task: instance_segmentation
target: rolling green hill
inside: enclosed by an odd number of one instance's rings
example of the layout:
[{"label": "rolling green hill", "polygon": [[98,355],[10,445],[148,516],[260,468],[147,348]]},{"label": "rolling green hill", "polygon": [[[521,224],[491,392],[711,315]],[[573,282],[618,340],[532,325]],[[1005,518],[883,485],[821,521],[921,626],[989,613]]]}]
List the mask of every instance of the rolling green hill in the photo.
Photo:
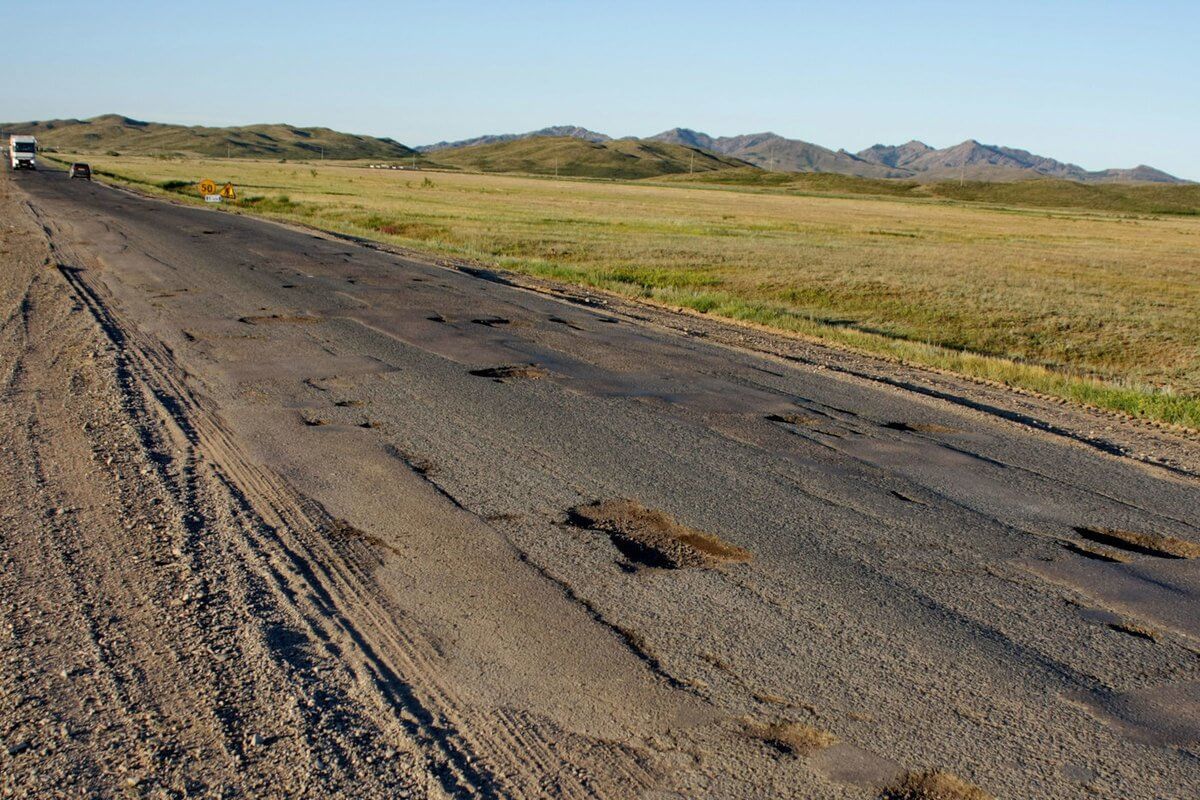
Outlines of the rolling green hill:
[{"label": "rolling green hill", "polygon": [[732,187],[758,188],[792,193],[858,195],[941,199],[1035,208],[1066,208],[1125,213],[1200,215],[1200,184],[1173,184],[1087,183],[1045,178],[1001,182],[973,181],[947,181],[924,183],[913,180],[875,179],[828,173],[781,173],[750,168],[700,174],[663,176],[660,180],[680,183],[715,184]]},{"label": "rolling green hill", "polygon": [[635,179],[673,174],[702,173],[737,168],[752,169],[745,161],[675,144],[631,139],[597,142],[571,137],[533,137],[510,141],[440,150],[425,155],[433,164],[473,171],[517,173],[617,179]]},{"label": "rolling green hill", "polygon": [[327,128],[302,128],[281,124],[270,124],[235,127],[184,126],[140,121],[117,115],[104,115],[84,120],[72,119],[2,124],[0,129],[4,134],[25,133],[37,136],[41,147],[81,153],[115,152],[134,155],[189,154],[216,157],[363,159],[391,159],[411,157],[413,150],[393,140],[337,132]]}]

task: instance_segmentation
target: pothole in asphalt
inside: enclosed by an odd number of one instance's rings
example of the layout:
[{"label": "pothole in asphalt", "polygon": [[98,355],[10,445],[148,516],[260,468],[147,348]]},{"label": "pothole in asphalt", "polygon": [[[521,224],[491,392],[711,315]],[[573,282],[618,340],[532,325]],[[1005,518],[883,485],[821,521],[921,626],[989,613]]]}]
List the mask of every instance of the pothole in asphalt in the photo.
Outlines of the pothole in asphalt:
[{"label": "pothole in asphalt", "polygon": [[1068,541],[1061,542],[1063,548],[1075,554],[1090,559],[1110,563],[1127,563],[1130,559],[1122,553],[1094,548],[1074,542]]},{"label": "pothole in asphalt", "polygon": [[443,315],[435,313],[426,317],[427,320],[435,322],[444,324],[448,322],[448,321]]},{"label": "pothole in asphalt", "polygon": [[803,426],[811,426],[819,424],[822,420],[815,416],[798,413],[773,414],[766,415],[766,420],[774,422]]},{"label": "pothole in asphalt", "polygon": [[1109,623],[1108,627],[1113,630],[1119,632],[1142,639],[1154,642],[1158,642],[1159,636],[1157,631],[1135,622],[1123,621],[1121,622]]},{"label": "pothole in asphalt", "polygon": [[749,551],[723,541],[717,537],[679,523],[663,512],[647,508],[634,501],[626,499],[612,499],[578,506],[569,510],[568,519],[573,525],[606,533],[620,552],[633,563],[641,566],[674,569],[689,567],[711,568],[726,563],[742,563],[750,561],[752,557]]},{"label": "pothole in asphalt", "polygon": [[435,471],[436,466],[433,461],[414,454],[389,444],[385,446],[385,450],[392,456],[400,460],[410,469],[415,473],[423,477],[429,478]]},{"label": "pothole in asphalt", "polygon": [[471,370],[469,374],[479,377],[490,378],[498,382],[513,379],[539,379],[549,375],[546,370],[534,364],[527,365],[507,365]]},{"label": "pothole in asphalt", "polygon": [[292,315],[272,314],[270,315],[256,315],[239,317],[239,321],[246,324],[255,325],[288,324],[296,324],[300,325],[309,324],[315,324],[321,322],[321,318],[309,315]]},{"label": "pothole in asphalt", "polygon": [[753,368],[758,371],[770,375],[774,377],[785,377],[783,373],[763,367],[759,366],[754,366]]},{"label": "pothole in asphalt", "polygon": [[881,422],[881,427],[893,430],[905,432],[938,433],[957,433],[958,429],[934,423],[912,423],[900,421]]},{"label": "pothole in asphalt", "polygon": [[1075,526],[1075,532],[1089,541],[1126,551],[1163,558],[1186,559],[1200,558],[1200,544],[1160,534],[1135,532],[1118,529]]},{"label": "pothole in asphalt", "polygon": [[927,505],[926,503],[916,498],[907,495],[897,490],[889,490],[892,496],[906,503],[921,505]]},{"label": "pothole in asphalt", "polygon": [[498,327],[508,325],[512,321],[504,317],[494,316],[489,317],[477,318],[472,320],[473,323],[489,327]]},{"label": "pothole in asphalt", "polygon": [[563,325],[574,330],[581,330],[583,329],[568,320],[557,316],[551,316],[547,318],[549,322]]}]

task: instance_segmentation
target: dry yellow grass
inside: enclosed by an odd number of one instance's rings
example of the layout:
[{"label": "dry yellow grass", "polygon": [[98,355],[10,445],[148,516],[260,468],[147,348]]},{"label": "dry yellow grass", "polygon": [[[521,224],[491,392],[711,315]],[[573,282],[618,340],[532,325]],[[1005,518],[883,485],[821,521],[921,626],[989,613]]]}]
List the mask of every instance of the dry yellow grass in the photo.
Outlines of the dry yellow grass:
[{"label": "dry yellow grass", "polygon": [[907,773],[898,784],[883,791],[880,796],[880,800],[994,800],[992,795],[950,773],[936,770]]},{"label": "dry yellow grass", "polygon": [[769,744],[783,751],[797,755],[806,755],[831,746],[839,741],[835,735],[800,722],[792,721],[781,721],[766,724],[751,722],[746,723],[745,728],[748,734]]},{"label": "dry yellow grass", "polygon": [[590,286],[786,330],[879,354],[999,381],[1141,416],[1200,428],[1200,218],[986,207],[946,201],[798,196],[688,187],[451,173],[384,172],[343,165],[301,165],[245,160],[177,161],[130,157],[94,157],[95,168],[152,189],[206,177],[237,184],[246,210]]}]

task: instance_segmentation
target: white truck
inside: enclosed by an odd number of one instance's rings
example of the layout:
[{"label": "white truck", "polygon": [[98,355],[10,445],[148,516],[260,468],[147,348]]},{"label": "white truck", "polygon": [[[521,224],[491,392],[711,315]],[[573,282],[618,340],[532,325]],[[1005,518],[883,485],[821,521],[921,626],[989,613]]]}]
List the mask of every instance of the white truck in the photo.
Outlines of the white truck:
[{"label": "white truck", "polygon": [[36,169],[36,163],[35,156],[37,148],[36,138],[28,135],[11,135],[9,139],[9,157],[12,170],[23,169]]}]

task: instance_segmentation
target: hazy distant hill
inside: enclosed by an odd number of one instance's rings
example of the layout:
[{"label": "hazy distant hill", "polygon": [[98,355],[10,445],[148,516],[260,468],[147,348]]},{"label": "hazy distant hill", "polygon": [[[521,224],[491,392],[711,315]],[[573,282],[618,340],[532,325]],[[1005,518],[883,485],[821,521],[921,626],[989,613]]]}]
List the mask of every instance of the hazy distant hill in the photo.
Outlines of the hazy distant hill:
[{"label": "hazy distant hill", "polygon": [[281,124],[268,124],[239,127],[216,127],[184,126],[140,121],[117,115],[104,115],[85,120],[71,119],[2,124],[0,129],[7,133],[28,133],[37,136],[41,146],[76,152],[116,152],[134,154],[183,153],[223,157],[362,159],[394,159],[413,155],[411,149],[390,139],[347,134],[324,128],[302,128]]},{"label": "hazy distant hill", "polygon": [[430,152],[440,150],[508,142],[522,139],[537,138],[570,137],[598,143],[610,141],[612,137],[578,126],[560,125],[520,134],[507,134],[485,135],[463,140],[449,142],[444,141],[433,144],[415,147],[418,152]]},{"label": "hazy distant hill", "polygon": [[1011,180],[1034,177],[1049,177],[1082,182],[1145,182],[1182,183],[1186,182],[1159,170],[1142,165],[1131,169],[1111,169],[1099,171],[1088,171],[1077,165],[1034,154],[1024,150],[980,143],[973,139],[948,148],[934,149],[916,140],[896,147],[877,145],[857,153],[861,159],[909,171],[910,175],[924,181],[960,178],[971,180]]},{"label": "hazy distant hill", "polygon": [[676,128],[648,138],[654,140],[688,144],[743,159],[761,168],[774,171],[827,172],[873,178],[905,178],[929,181],[956,179],[999,181],[1049,177],[1085,182],[1148,182],[1179,183],[1186,182],[1148,166],[1090,172],[1076,165],[1037,155],[1024,150],[984,144],[971,140],[945,149],[936,149],[916,140],[898,146],[876,145],[854,154],[841,150],[835,151],[800,140],[789,139],[770,133],[725,137],[715,137],[687,129]]},{"label": "hazy distant hill", "polygon": [[[768,171],[840,174],[874,179],[895,178],[929,182],[945,180],[1008,181],[1047,177],[1086,183],[1189,183],[1150,166],[1094,171],[1015,148],[983,144],[974,140],[938,150],[916,140],[900,145],[876,145],[855,154],[769,133],[719,137],[684,128],[675,128],[645,139],[618,139],[580,126],[561,125],[526,133],[481,136],[457,142],[441,142],[416,148],[431,161],[475,170],[553,173],[556,162],[560,174],[605,177],[641,177],[751,165]],[[361,159],[396,160],[412,157],[415,151],[391,139],[348,134],[321,127],[303,128],[282,124],[218,127],[186,126],[140,121],[117,115],[99,117],[2,124],[0,133],[34,133],[44,147],[77,152],[116,152],[134,154],[189,154],[222,157]],[[513,144],[513,148],[494,151],[476,149]],[[681,152],[662,149],[667,145],[683,148]]]},{"label": "hazy distant hill", "polygon": [[[535,153],[547,140],[568,137],[595,144],[615,142],[667,143],[738,160],[768,171],[837,174],[871,178],[890,178],[934,182],[942,180],[1013,181],[1047,177],[1089,183],[1116,182],[1187,183],[1162,171],[1144,165],[1128,169],[1094,171],[1015,148],[981,144],[973,139],[948,148],[936,149],[916,139],[901,145],[876,145],[856,153],[833,149],[769,132],[734,136],[717,137],[687,128],[675,128],[640,140],[632,137],[615,140],[605,134],[575,126],[558,126],[528,133],[491,135],[455,142],[443,142],[416,148],[449,164],[455,157],[444,155],[467,148],[524,141],[535,143],[520,149],[522,159],[533,164],[545,159]],[[495,160],[488,169],[502,171],[503,158]],[[564,154],[559,153],[560,170],[565,167]],[[536,171],[522,167],[517,171]]]},{"label": "hazy distant hill", "polygon": [[836,151],[804,141],[788,139],[770,132],[727,137],[714,137],[688,129],[676,128],[647,138],[652,141],[659,141],[690,145],[741,159],[761,168],[774,171],[801,172],[829,172],[867,177],[908,177],[908,173],[866,160],[844,151]]},{"label": "hazy distant hill", "polygon": [[749,168],[749,164],[741,160],[671,143],[629,139],[596,142],[569,136],[534,137],[439,150],[426,155],[433,164],[487,172],[504,172],[606,178],[634,179],[692,172],[698,173],[726,169]]},{"label": "hazy distant hill", "polygon": [[920,181],[916,180],[876,179],[830,173],[790,173],[765,171],[757,168],[744,168],[701,173],[669,175],[655,180],[664,182],[688,184],[696,183],[802,192],[806,194],[865,195],[922,199],[934,198],[1025,207],[1070,208],[1152,214],[1200,215],[1200,183],[1128,182],[1082,182],[1044,177],[1027,180],[984,181],[974,180]]},{"label": "hazy distant hill", "polygon": [[859,152],[858,156],[863,159],[891,167],[904,167],[935,150],[931,147],[915,139],[905,144],[897,146],[887,146],[878,144]]}]

